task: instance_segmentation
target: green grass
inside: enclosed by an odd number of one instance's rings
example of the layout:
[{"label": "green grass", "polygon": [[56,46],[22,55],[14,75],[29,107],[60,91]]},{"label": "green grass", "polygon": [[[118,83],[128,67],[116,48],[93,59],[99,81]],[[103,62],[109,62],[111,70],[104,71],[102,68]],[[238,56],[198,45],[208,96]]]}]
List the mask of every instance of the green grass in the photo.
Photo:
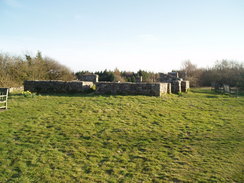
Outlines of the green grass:
[{"label": "green grass", "polygon": [[244,182],[244,96],[236,97],[215,94],[205,89],[196,89],[187,94],[177,95],[166,95],[162,97],[132,96],[123,96],[69,95],[50,96],[46,95],[30,98],[19,95],[11,95],[9,101],[9,110],[0,112],[0,183],[11,182],[25,183],[32,182],[65,182],[69,183],[84,182]]}]

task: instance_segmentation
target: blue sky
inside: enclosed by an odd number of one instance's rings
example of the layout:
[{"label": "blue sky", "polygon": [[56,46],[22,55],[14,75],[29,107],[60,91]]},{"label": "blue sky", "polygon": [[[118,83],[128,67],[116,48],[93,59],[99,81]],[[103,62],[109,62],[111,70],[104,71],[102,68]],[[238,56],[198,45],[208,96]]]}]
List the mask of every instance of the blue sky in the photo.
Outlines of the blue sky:
[{"label": "blue sky", "polygon": [[182,62],[189,59],[200,67],[212,66],[216,60],[227,59],[244,62],[244,0],[37,0],[0,0],[0,51],[18,55],[23,55],[27,53],[34,54],[39,50],[45,55],[55,59],[75,71],[82,70],[88,70],[92,71],[117,68],[124,70],[136,71],[140,69],[158,72],[167,72],[173,69],[180,69]]}]

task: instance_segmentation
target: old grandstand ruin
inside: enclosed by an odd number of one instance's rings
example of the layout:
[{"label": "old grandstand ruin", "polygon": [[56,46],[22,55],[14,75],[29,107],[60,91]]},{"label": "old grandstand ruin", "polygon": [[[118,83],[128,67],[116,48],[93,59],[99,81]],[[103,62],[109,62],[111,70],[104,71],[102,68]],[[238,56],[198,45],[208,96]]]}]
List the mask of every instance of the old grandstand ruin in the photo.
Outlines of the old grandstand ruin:
[{"label": "old grandstand ruin", "polygon": [[186,92],[189,88],[189,81],[185,81],[178,77],[178,72],[173,72],[166,74],[160,73],[160,77],[158,82],[149,83],[143,82],[141,78],[135,82],[98,82],[98,75],[92,74],[80,76],[80,81],[72,81],[68,82],[60,81],[24,81],[24,90],[33,92],[42,93],[84,93],[92,90],[92,88],[95,88],[95,94],[102,94],[125,95],[137,95],[160,96],[164,94]]}]

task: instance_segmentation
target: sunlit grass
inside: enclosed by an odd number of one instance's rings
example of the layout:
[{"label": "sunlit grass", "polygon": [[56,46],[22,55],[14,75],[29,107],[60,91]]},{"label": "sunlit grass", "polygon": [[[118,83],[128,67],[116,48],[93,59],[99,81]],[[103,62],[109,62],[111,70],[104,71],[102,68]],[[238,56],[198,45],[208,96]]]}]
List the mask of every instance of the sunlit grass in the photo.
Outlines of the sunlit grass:
[{"label": "sunlit grass", "polygon": [[27,98],[21,95],[10,96],[9,103],[9,110],[0,112],[0,182],[135,182],[243,182],[244,150],[243,145],[244,131],[244,97],[237,98],[225,95],[218,95],[206,90],[198,90],[181,95],[166,95],[162,97],[130,96],[65,95],[53,96],[44,95]]}]

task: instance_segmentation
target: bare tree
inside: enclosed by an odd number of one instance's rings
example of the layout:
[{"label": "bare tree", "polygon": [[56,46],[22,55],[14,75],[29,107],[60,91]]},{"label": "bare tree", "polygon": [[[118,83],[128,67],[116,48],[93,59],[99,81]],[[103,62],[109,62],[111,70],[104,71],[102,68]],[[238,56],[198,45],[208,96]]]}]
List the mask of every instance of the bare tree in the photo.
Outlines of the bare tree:
[{"label": "bare tree", "polygon": [[182,69],[180,71],[180,77],[185,78],[183,79],[188,80],[190,81],[190,85],[193,87],[201,85],[199,81],[202,73],[202,69],[198,69],[197,65],[193,64],[190,60],[187,60],[182,63]]}]

